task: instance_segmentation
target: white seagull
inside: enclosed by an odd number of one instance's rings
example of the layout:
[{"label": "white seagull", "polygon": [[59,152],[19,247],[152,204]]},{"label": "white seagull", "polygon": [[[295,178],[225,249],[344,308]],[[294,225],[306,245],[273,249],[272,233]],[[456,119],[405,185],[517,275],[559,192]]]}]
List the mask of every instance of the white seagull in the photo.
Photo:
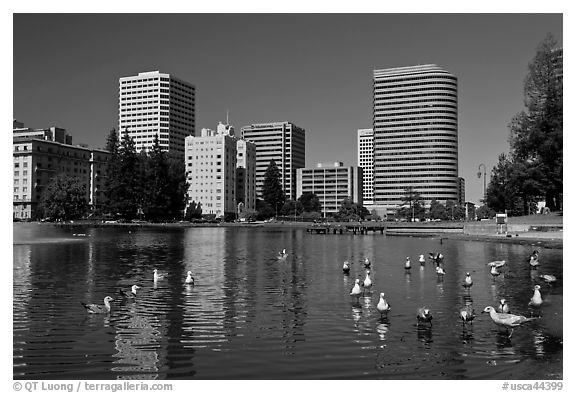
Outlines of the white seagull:
[{"label": "white seagull", "polygon": [[532,297],[528,305],[534,307],[539,307],[542,305],[543,301],[540,291],[540,286],[535,284],[534,288],[534,292]]},{"label": "white seagull", "polygon": [[368,257],[365,257],[364,264],[365,268],[369,268],[371,265],[371,263]]},{"label": "white seagull", "polygon": [[119,294],[124,297],[127,298],[131,298],[129,299],[135,298],[137,294],[137,290],[141,288],[137,285],[133,285],[132,284],[131,289],[129,292],[122,290],[124,289],[119,289]]},{"label": "white seagull", "polygon": [[553,275],[545,274],[543,275],[539,275],[539,278],[543,279],[546,283],[550,285],[552,283],[556,281],[558,279]]},{"label": "white seagull", "polygon": [[535,250],[530,257],[529,262],[529,263],[532,268],[536,268],[540,265],[539,260],[539,254],[537,250]]},{"label": "white seagull", "polygon": [[473,323],[472,322],[476,316],[473,309],[469,306],[467,306],[460,310],[460,316],[463,323],[463,325],[467,322]]},{"label": "white seagull", "polygon": [[436,269],[436,273],[439,275],[444,275],[446,274],[444,269],[440,266],[437,266]]},{"label": "white seagull", "polygon": [[419,257],[419,263],[423,266],[424,266],[426,261],[425,260],[424,255],[421,254]]},{"label": "white seagull", "polygon": [[110,302],[114,300],[112,297],[108,296],[107,295],[104,299],[104,305],[91,304],[87,304],[83,302],[80,303],[87,309],[88,313],[108,313],[111,311]]},{"label": "white seagull", "polygon": [[422,307],[417,310],[417,321],[418,323],[423,322],[427,322],[431,324],[432,324],[432,316],[429,309],[426,307]]},{"label": "white seagull", "polygon": [[464,287],[468,289],[473,285],[473,282],[469,272],[467,272],[466,275],[464,283],[462,284],[463,286]]},{"label": "white seagull", "polygon": [[349,261],[344,261],[342,270],[344,271],[342,272],[348,274],[350,271],[350,266]]},{"label": "white seagull", "polygon": [[404,268],[407,270],[411,269],[411,264],[410,257],[406,257],[406,260]]},{"label": "white seagull", "polygon": [[162,274],[158,273],[158,269],[154,269],[154,281],[156,281],[160,279],[163,279],[165,276],[165,274]]},{"label": "white seagull", "polygon": [[192,273],[193,272],[189,271],[187,272],[187,276],[184,283],[194,285],[194,278],[192,277]]},{"label": "white seagull", "polygon": [[365,279],[363,283],[365,285],[363,285],[366,290],[366,288],[370,289],[372,285],[372,281],[370,275],[370,270],[367,270]]},{"label": "white seagull", "polygon": [[485,313],[489,313],[491,318],[496,325],[505,327],[507,330],[510,329],[509,337],[512,337],[513,329],[529,321],[536,319],[537,318],[529,318],[522,316],[512,314],[498,313],[492,306],[488,306],[481,312]]},{"label": "white seagull", "polygon": [[354,297],[358,300],[361,295],[362,291],[360,288],[360,280],[358,279],[356,279],[353,288],[351,289],[350,296],[353,297]]},{"label": "white seagull", "polygon": [[491,269],[490,273],[493,277],[494,278],[500,275],[501,273],[497,268],[496,266],[492,266]]},{"label": "white seagull", "polygon": [[377,308],[379,312],[383,315],[389,312],[391,308],[389,304],[386,300],[384,296],[386,295],[382,292],[381,294],[380,292],[380,299],[377,305]]},{"label": "white seagull", "polygon": [[505,265],[506,261],[504,260],[497,260],[488,263],[487,266],[492,267],[501,268]]},{"label": "white seagull", "polygon": [[498,312],[501,313],[510,313],[509,307],[505,299],[500,299],[500,303],[498,307]]},{"label": "white seagull", "polygon": [[287,254],[285,249],[282,250],[282,251],[278,253],[278,256],[277,256],[279,260],[283,260],[287,258],[288,254]]}]

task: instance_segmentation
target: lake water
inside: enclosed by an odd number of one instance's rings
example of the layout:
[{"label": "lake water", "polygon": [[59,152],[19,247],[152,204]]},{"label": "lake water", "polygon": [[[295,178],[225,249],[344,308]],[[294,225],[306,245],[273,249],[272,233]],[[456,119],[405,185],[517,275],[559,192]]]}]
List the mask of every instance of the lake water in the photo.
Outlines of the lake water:
[{"label": "lake water", "polygon": [[[531,270],[526,260],[533,248],[519,245],[429,238],[385,236],[380,234],[356,235],[309,234],[303,229],[255,227],[147,228],[108,227],[104,228],[61,227],[20,222],[14,225],[13,268],[13,375],[15,379],[326,379],[562,379],[562,250],[541,249],[539,270]],[[497,306],[500,298],[506,298],[513,313],[541,317],[515,330],[511,338],[481,312],[487,305]],[[370,258],[373,287],[356,302],[348,295],[356,277],[365,278],[364,257]],[[446,276],[439,280],[431,261],[421,268],[417,256],[439,251],[445,255]],[[111,314],[88,314],[80,303],[101,303],[106,295],[114,297]],[[458,312],[464,304],[472,304],[478,315],[472,325],[462,326]],[[541,284],[545,303],[536,311],[528,307],[535,283]],[[427,305],[433,316],[432,326],[417,324],[416,309]],[[117,296],[119,288],[127,290],[133,283],[142,286],[136,299],[126,301]],[[383,319],[376,308],[380,292],[384,292],[393,310]],[[502,259],[508,261],[500,276],[493,278],[485,264]],[[540,281],[538,274],[554,274],[559,280],[551,286]],[[475,281],[470,291],[461,286],[467,271]],[[342,273],[342,262],[347,259],[353,262],[349,277]],[[187,270],[193,271],[195,286],[184,284]],[[286,260],[277,260],[276,253],[285,247],[289,255]],[[410,255],[413,268],[406,274],[403,263]],[[154,283],[153,268],[167,275]]]}]

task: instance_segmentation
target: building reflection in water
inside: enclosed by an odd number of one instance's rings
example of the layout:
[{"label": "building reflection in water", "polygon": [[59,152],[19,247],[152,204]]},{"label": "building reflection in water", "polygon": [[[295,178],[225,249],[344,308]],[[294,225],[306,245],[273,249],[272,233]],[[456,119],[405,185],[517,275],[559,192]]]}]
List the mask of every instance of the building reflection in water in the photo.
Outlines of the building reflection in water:
[{"label": "building reflection in water", "polygon": [[[224,308],[225,296],[225,281],[224,274],[226,242],[226,230],[221,228],[190,228],[184,232],[183,243],[184,247],[183,264],[181,271],[182,291],[184,295],[182,307],[183,308],[182,333],[180,340],[184,348],[210,348],[217,351],[227,340],[224,328],[225,314]],[[187,288],[183,283],[187,271],[191,271],[195,281],[193,289]]]}]

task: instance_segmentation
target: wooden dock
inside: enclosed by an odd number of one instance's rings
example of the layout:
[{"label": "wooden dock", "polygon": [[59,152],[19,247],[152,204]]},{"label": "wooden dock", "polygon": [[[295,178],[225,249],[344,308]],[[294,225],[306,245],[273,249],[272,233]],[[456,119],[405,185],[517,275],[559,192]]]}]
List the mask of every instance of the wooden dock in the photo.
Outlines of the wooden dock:
[{"label": "wooden dock", "polygon": [[315,224],[310,226],[306,229],[308,233],[325,234],[367,234],[370,232],[379,232],[383,235],[386,231],[386,223],[369,222],[371,223],[337,223]]}]

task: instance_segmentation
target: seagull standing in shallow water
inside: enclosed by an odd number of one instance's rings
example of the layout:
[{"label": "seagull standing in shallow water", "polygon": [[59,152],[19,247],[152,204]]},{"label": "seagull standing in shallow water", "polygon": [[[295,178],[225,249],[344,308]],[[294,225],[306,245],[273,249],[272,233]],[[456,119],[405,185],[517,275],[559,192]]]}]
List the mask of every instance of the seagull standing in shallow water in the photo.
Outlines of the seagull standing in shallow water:
[{"label": "seagull standing in shallow water", "polygon": [[343,269],[343,273],[348,274],[350,271],[350,265],[348,261],[344,261],[342,271]]},{"label": "seagull standing in shallow water", "polygon": [[391,308],[389,304],[386,300],[384,296],[386,295],[382,292],[381,294],[380,292],[380,299],[377,305],[377,308],[379,312],[383,315],[389,312]]},{"label": "seagull standing in shallow water", "polygon": [[532,307],[539,307],[542,305],[543,301],[540,291],[540,286],[535,284],[534,288],[534,292],[532,297],[528,305]]},{"label": "seagull standing in shallow water", "polygon": [[351,289],[350,296],[356,298],[357,301],[359,301],[359,299],[362,293],[362,291],[360,288],[360,280],[358,279],[356,279],[353,288]]},{"label": "seagull standing in shallow water", "polygon": [[432,316],[429,309],[425,307],[424,307],[417,309],[417,319],[418,323],[422,322],[426,322],[430,323],[431,326],[432,322]]},{"label": "seagull standing in shallow water", "polygon": [[492,266],[491,269],[490,273],[492,276],[494,278],[500,275],[501,273],[497,268],[496,266]]},{"label": "seagull standing in shallow water", "polygon": [[508,330],[510,330],[509,339],[512,335],[513,329],[529,321],[536,319],[537,318],[529,318],[522,316],[511,314],[498,313],[492,306],[488,306],[481,312],[485,313],[489,313],[491,318],[496,325],[505,327]]},{"label": "seagull standing in shallow water", "polygon": [[365,268],[369,268],[371,265],[371,263],[368,257],[365,257],[364,264]]},{"label": "seagull standing in shallow water", "polygon": [[194,278],[192,277],[192,273],[193,272],[189,271],[187,272],[187,276],[184,283],[194,285]]},{"label": "seagull standing in shallow water", "polygon": [[440,276],[442,276],[446,274],[444,269],[440,266],[437,266],[436,269],[436,273]]},{"label": "seagull standing in shallow water", "polygon": [[469,272],[467,272],[466,275],[464,283],[462,284],[463,286],[464,287],[468,289],[473,285],[473,282]]},{"label": "seagull standing in shallow water", "polygon": [[407,270],[410,270],[411,268],[411,264],[410,257],[406,257],[406,260],[404,268]]},{"label": "seagull standing in shallow water", "polygon": [[365,279],[363,283],[364,288],[366,289],[370,289],[372,285],[372,281],[370,275],[370,270],[367,270]]},{"label": "seagull standing in shallow water", "polygon": [[107,295],[104,299],[104,305],[91,304],[87,304],[83,302],[80,303],[87,309],[88,313],[108,313],[111,311],[110,302],[114,300],[112,297],[108,296]]},{"label": "seagull standing in shallow water", "polygon": [[500,304],[498,307],[498,312],[501,313],[510,313],[509,307],[505,299],[500,299]]},{"label": "seagull standing in shallow water", "polygon": [[160,279],[162,279],[166,276],[163,274],[158,273],[158,269],[154,269],[154,281],[156,281]]},{"label": "seagull standing in shallow water", "polygon": [[424,257],[425,256],[421,254],[419,257],[419,262],[421,266],[424,266],[426,261]]},{"label": "seagull standing in shallow water", "polygon": [[472,325],[472,322],[476,316],[473,309],[469,306],[467,306],[460,310],[460,316],[464,326],[465,322],[470,322]]},{"label": "seagull standing in shallow water", "polygon": [[285,249],[282,250],[282,251],[278,253],[278,259],[281,260],[285,260],[287,258],[288,254],[287,254]]},{"label": "seagull standing in shallow water", "polygon": [[131,299],[135,298],[137,294],[137,290],[141,288],[137,285],[132,285],[131,287],[131,291],[129,292],[124,291],[123,289],[119,289],[119,294],[124,297],[127,298]]}]

